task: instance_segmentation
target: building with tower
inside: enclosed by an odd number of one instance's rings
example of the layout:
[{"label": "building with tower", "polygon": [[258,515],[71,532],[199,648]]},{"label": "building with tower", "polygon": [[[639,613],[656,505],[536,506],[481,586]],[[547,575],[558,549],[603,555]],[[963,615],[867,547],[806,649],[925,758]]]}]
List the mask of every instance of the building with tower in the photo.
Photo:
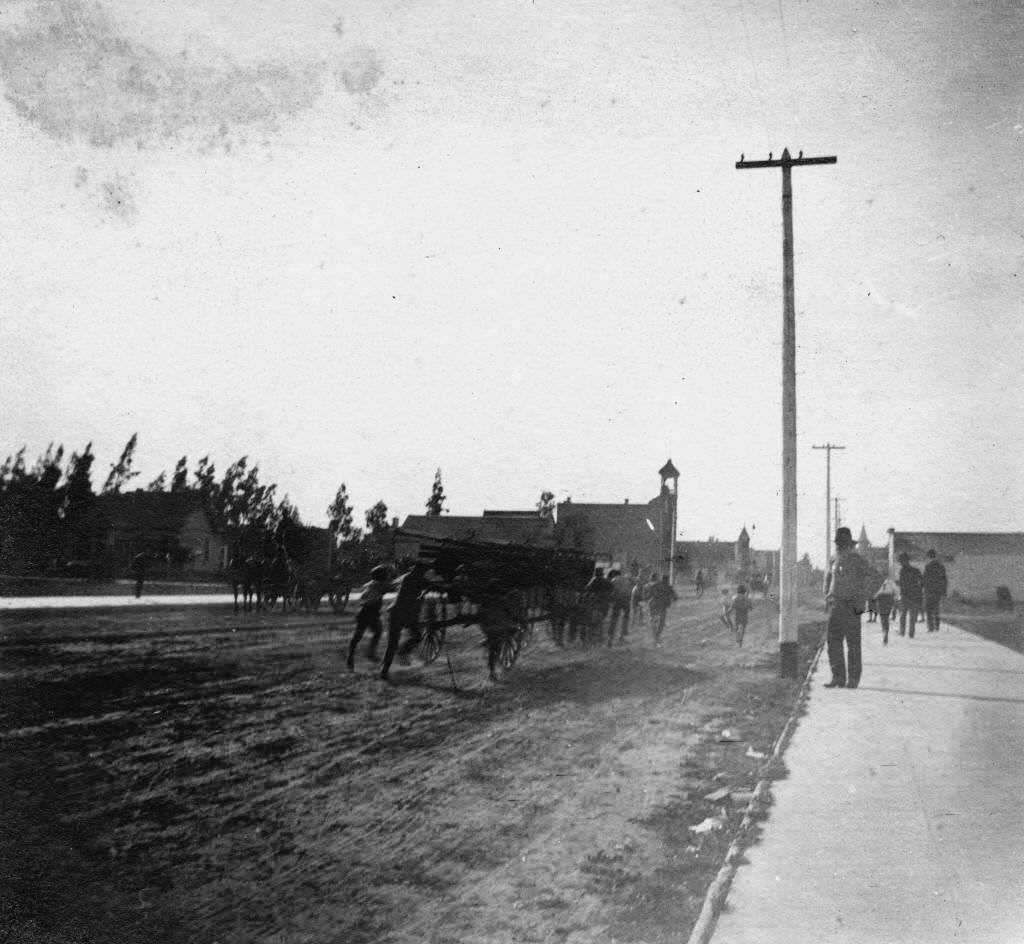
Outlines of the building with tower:
[{"label": "building with tower", "polygon": [[606,567],[614,567],[628,572],[642,570],[675,576],[676,564],[678,517],[678,482],[680,474],[670,458],[659,471],[660,487],[658,496],[644,503],[632,503],[627,498],[621,503],[578,503],[569,499],[556,505],[556,542],[587,551]]},{"label": "building with tower", "polygon": [[753,583],[771,586],[778,582],[780,550],[759,550],[752,546],[750,534],[744,524],[736,541],[722,541],[712,538],[705,541],[677,541],[677,559],[683,572],[693,577],[700,569],[708,583]]}]

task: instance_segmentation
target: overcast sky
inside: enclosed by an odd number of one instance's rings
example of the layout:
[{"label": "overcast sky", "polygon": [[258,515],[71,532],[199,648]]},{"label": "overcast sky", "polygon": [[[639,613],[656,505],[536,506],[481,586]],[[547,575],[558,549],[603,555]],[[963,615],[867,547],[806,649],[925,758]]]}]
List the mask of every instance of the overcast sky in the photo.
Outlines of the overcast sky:
[{"label": "overcast sky", "polygon": [[247,453],[314,524],[344,480],[359,513],[381,498],[397,516],[421,512],[439,466],[453,515],[533,506],[543,488],[578,501],[644,501],[657,493],[657,470],[670,456],[681,471],[681,536],[733,538],[746,523],[758,547],[778,546],[781,529],[781,235],[779,170],[736,171],[734,161],[782,151],[838,155],[837,165],[795,169],[800,552],[824,553],[825,456],[811,445],[834,441],[833,484],[846,522],[881,544],[885,529],[1024,530],[1024,326],[1020,283],[1024,278],[1024,9],[1012,1],[654,0],[636,5],[592,0],[497,0],[477,5],[437,0],[162,0],[9,0],[0,7],[0,207],[0,353],[4,455],[25,444],[32,459],[53,439],[74,450],[94,442],[97,484],[135,430],[142,485],[185,454],[225,465]]}]

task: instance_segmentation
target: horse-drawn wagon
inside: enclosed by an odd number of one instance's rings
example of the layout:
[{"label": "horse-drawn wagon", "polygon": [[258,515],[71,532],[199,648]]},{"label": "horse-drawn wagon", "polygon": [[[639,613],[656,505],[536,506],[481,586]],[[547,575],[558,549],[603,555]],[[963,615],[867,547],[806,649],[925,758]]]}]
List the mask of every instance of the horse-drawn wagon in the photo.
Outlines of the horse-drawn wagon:
[{"label": "horse-drawn wagon", "polygon": [[488,655],[489,672],[494,678],[498,665],[507,670],[515,663],[522,649],[530,642],[538,623],[546,623],[556,644],[564,644],[566,629],[585,618],[583,591],[593,571],[594,559],[577,551],[538,546],[503,544],[471,540],[441,539],[406,533],[421,541],[418,560],[429,568],[427,588],[420,596],[418,655],[426,664],[434,661],[441,653],[448,629],[455,626],[477,625],[481,629]]}]

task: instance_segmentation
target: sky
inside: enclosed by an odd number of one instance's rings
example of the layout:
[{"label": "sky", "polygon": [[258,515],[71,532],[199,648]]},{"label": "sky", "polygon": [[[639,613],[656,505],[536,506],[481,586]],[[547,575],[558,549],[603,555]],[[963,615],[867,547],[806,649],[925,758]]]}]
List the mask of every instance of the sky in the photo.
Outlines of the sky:
[{"label": "sky", "polygon": [[1024,7],[1009,1],[656,0],[632,5],[595,0],[496,0],[479,6],[445,0],[162,0],[5,0],[0,5],[0,207],[0,357],[2,453],[94,445],[97,485],[134,431],[139,484],[208,454],[220,470],[244,454],[316,524],[343,481],[360,513],[382,498],[395,516],[421,513],[439,467],[452,515],[534,506],[542,489],[578,501],[644,501],[658,493],[658,470],[670,456],[680,471],[680,537],[733,539],[746,524],[756,547],[778,547],[781,533],[781,172],[735,169],[735,162],[790,151],[838,157],[837,165],[794,169],[797,350],[799,550],[819,563],[825,550],[825,453],[811,447],[833,441],[832,482],[843,522],[882,544],[886,529],[1024,531],[1024,396],[1018,374],[1024,342],[1020,280],[1024,280]]}]

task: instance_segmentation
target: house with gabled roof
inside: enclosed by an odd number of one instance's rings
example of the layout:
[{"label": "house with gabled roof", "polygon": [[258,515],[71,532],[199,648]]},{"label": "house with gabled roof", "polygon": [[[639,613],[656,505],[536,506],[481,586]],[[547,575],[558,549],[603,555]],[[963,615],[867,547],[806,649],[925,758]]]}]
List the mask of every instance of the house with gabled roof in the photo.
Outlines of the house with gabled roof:
[{"label": "house with gabled roof", "polygon": [[1015,599],[1024,598],[1024,532],[951,532],[905,531],[889,529],[888,562],[893,572],[897,572],[899,555],[906,552],[916,566],[923,567],[928,550],[935,550],[937,558],[946,568],[950,593],[975,601],[996,602],[998,587],[1007,587]]},{"label": "house with gabled roof", "polygon": [[168,574],[215,575],[226,567],[226,541],[213,527],[198,495],[192,492],[149,492],[140,489],[132,492],[98,495],[90,512],[93,541],[93,556],[101,561],[104,569],[117,576],[126,573],[134,556],[148,549],[166,562]]}]

